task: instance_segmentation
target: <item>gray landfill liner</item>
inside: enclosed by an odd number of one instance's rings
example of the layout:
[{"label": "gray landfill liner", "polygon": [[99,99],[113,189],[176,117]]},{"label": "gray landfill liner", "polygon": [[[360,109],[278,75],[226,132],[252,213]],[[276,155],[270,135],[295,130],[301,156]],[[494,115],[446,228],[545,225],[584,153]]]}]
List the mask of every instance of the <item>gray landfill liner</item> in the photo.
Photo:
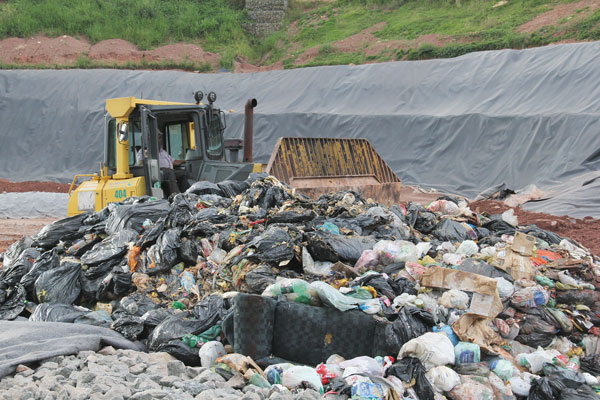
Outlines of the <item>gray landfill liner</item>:
[{"label": "gray landfill liner", "polygon": [[[228,137],[242,137],[244,102],[251,97],[258,98],[255,120],[254,152],[256,161],[266,162],[277,139],[284,136],[368,138],[404,183],[430,187],[471,197],[485,189],[503,182],[516,190],[532,183],[542,187],[568,182],[585,173],[599,170],[600,164],[600,42],[548,46],[534,49],[479,52],[452,59],[374,64],[357,66],[334,66],[244,74],[202,74],[171,71],[86,70],[0,70],[0,176],[14,180],[43,179],[70,181],[75,174],[97,171],[103,150],[104,103],[107,98],[133,96],[153,99],[191,102],[193,90],[214,91],[218,94],[217,105],[228,112]],[[600,209],[595,204],[566,197],[558,198],[543,210],[563,214],[577,208],[578,214],[600,217]],[[598,184],[581,187],[585,198],[600,197]]]}]

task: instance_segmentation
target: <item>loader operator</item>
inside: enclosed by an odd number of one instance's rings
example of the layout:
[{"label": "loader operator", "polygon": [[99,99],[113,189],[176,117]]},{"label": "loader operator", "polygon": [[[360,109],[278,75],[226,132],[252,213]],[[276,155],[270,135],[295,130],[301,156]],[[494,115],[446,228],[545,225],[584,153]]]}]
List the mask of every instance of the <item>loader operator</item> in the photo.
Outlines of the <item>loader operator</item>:
[{"label": "loader operator", "polygon": [[[164,149],[164,133],[159,131],[158,139],[159,143],[159,166],[162,172],[162,180],[166,182],[169,196],[171,194],[179,193],[188,189],[189,187],[187,171],[173,168],[180,165],[185,161],[181,160],[174,160],[172,156]],[[141,160],[142,158],[141,148],[137,154],[137,159]]]}]

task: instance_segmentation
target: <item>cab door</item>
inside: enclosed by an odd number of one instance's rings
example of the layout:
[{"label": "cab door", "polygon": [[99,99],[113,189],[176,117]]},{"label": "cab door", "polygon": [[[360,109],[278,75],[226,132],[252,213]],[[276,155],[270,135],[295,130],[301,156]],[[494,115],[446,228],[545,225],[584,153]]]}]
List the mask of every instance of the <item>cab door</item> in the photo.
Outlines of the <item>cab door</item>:
[{"label": "cab door", "polygon": [[147,108],[142,106],[140,111],[141,121],[142,162],[146,184],[146,190],[148,194],[158,198],[164,198],[164,194],[161,188],[161,176],[159,164],[158,131],[156,116]]}]

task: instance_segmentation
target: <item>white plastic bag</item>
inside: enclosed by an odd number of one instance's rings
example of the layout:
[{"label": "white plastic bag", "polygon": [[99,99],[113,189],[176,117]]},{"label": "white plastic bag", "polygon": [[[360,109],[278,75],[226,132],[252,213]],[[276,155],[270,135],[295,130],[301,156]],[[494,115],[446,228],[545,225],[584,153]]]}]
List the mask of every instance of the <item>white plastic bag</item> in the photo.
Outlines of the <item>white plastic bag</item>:
[{"label": "white plastic bag", "polygon": [[321,276],[327,276],[331,274],[331,269],[334,263],[328,262],[314,261],[311,255],[307,249],[303,246],[302,253],[302,257],[303,271],[308,274],[316,275]]},{"label": "white plastic bag", "polygon": [[377,251],[373,250],[364,250],[354,266],[357,269],[364,269],[375,266],[379,265],[379,255]]},{"label": "white plastic bag", "polygon": [[416,245],[417,253],[417,258],[421,258],[426,254],[428,253],[432,246],[431,243],[425,242],[420,242]]},{"label": "white plastic bag", "polygon": [[510,383],[513,394],[520,396],[528,396],[531,386],[529,379],[523,379],[521,376],[517,375],[512,377],[507,381]]},{"label": "white plastic bag", "polygon": [[394,263],[413,261],[417,261],[417,248],[413,243],[406,241],[396,241],[382,240],[374,246],[373,250],[377,252],[379,256],[379,260],[380,264],[387,265]]},{"label": "white plastic bag", "polygon": [[222,343],[218,341],[211,341],[206,343],[200,348],[199,353],[199,357],[201,361],[201,366],[206,368],[210,368],[215,364],[215,360],[220,357],[227,354]]},{"label": "white plastic bag", "polygon": [[553,358],[561,354],[556,350],[545,350],[541,347],[537,347],[539,348],[534,352],[529,354],[524,353],[517,355],[516,360],[523,366],[528,367],[530,371],[534,374],[541,371],[544,363],[552,363]]},{"label": "white plastic bag", "polygon": [[453,388],[461,383],[459,375],[453,370],[445,366],[439,366],[434,368],[433,368],[426,373],[426,376],[433,386],[435,390],[441,393],[451,391]]},{"label": "white plastic bag", "polygon": [[459,290],[452,289],[443,293],[441,297],[438,302],[441,305],[447,308],[453,308],[461,310],[467,309],[469,301],[469,297],[467,293]]},{"label": "white plastic bag", "polygon": [[479,251],[479,249],[477,245],[474,241],[470,240],[464,240],[460,245],[456,251],[456,254],[458,254],[467,256],[471,256],[475,254]]},{"label": "white plastic bag", "polygon": [[434,212],[438,212],[444,215],[454,216],[459,215],[461,210],[457,204],[451,201],[447,200],[436,200],[429,204],[428,208],[427,206],[428,211]]},{"label": "white plastic bag", "polygon": [[406,305],[413,306],[414,306],[415,302],[417,298],[415,295],[411,295],[407,293],[403,293],[395,298],[394,297],[393,303],[393,307],[397,310],[399,310]]},{"label": "white plastic bag", "polygon": [[513,226],[517,226],[518,224],[518,220],[517,216],[514,215],[514,209],[510,208],[512,209],[506,210],[508,211],[503,212],[501,216],[503,221]]},{"label": "white plastic bag", "polygon": [[321,382],[321,378],[314,368],[303,366],[293,366],[283,371],[281,378],[281,384],[291,390],[300,387],[309,387],[314,389],[320,393],[323,393],[323,387]]},{"label": "white plastic bag", "polygon": [[515,289],[513,284],[504,278],[500,277],[496,277],[498,278],[494,278],[497,282],[497,287],[499,295],[502,298],[506,298],[510,297],[514,293]]},{"label": "white plastic bag", "polygon": [[428,332],[421,336],[411,340],[404,344],[401,349],[398,356],[399,360],[405,357],[414,357],[419,359],[423,364],[426,370],[439,366],[450,364],[454,364],[455,359],[454,348],[449,338],[443,333],[436,333]]},{"label": "white plastic bag", "polygon": [[[370,357],[366,356],[360,356],[349,360],[344,361],[338,364],[340,368],[345,369],[343,370],[352,369],[355,373],[364,374],[368,374],[378,376],[384,376],[384,369],[382,365],[374,359]],[[346,370],[345,375],[346,377]]]}]

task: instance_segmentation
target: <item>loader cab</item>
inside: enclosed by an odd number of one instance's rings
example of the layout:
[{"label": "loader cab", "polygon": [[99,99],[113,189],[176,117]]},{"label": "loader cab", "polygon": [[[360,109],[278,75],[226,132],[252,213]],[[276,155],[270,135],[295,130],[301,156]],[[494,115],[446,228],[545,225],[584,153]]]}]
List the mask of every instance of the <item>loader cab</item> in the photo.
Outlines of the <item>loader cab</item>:
[{"label": "loader cab", "polygon": [[[158,188],[164,187],[161,177],[159,161],[159,152],[161,148],[165,149],[174,160],[183,160],[182,164],[176,168],[185,169],[191,183],[204,179],[214,181],[226,179],[242,167],[248,168],[242,165],[228,162],[224,142],[224,132],[227,126],[224,112],[211,104],[161,104],[157,102],[146,102],[137,99],[137,103],[128,116],[127,123],[128,159],[128,172],[135,177],[144,177],[147,191],[158,197],[165,196]],[[118,159],[116,150],[120,140],[120,134],[118,118],[113,118],[107,114],[105,142],[105,164],[113,176],[117,173]],[[163,141],[159,144],[159,131],[164,133]]]}]

